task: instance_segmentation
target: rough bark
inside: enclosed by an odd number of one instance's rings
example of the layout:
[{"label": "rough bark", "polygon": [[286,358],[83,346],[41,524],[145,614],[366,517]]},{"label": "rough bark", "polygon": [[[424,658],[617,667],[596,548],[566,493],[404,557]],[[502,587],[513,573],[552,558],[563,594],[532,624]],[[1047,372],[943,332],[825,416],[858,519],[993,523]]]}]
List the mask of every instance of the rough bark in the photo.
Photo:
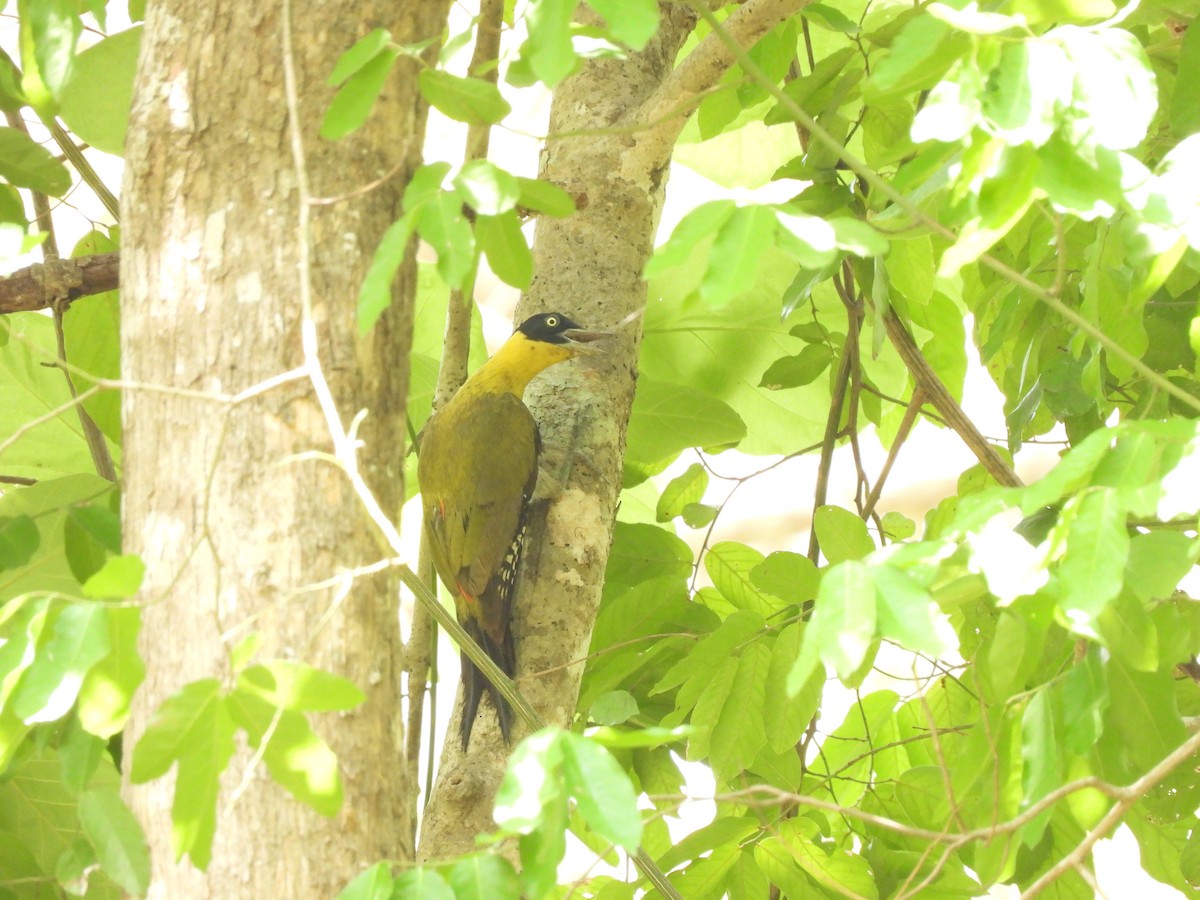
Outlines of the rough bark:
[{"label": "rough bark", "polygon": [[[125,546],[146,561],[142,642],[148,677],[137,697],[126,746],[132,747],[161,701],[192,680],[215,675],[232,684],[229,650],[251,630],[266,638],[258,658],[293,657],[350,678],[367,693],[367,701],[350,715],[317,717],[313,726],[340,757],[346,801],[335,819],[323,819],[270,781],[261,763],[245,776],[249,753],[240,750],[223,778],[213,859],[206,874],[174,860],[170,846],[172,775],[127,792],[151,842],[155,897],[329,897],[369,862],[411,856],[414,787],[404,779],[397,591],[386,577],[361,578],[334,588],[305,588],[384,555],[343,474],[330,463],[297,456],[331,449],[324,420],[306,380],[294,380],[232,408],[168,392],[131,389],[124,393]],[[301,364],[297,177],[288,132],[279,4],[174,0],[150,6],[130,125],[123,215],[122,346],[126,378],[142,383],[232,394]],[[401,57],[366,129],[336,144],[315,136],[333,91],[323,83],[339,55],[374,26],[388,27],[397,42],[416,42],[440,33],[447,4],[442,0],[397,5],[383,0],[311,0],[293,6],[293,41],[308,173],[315,195],[329,197],[355,190],[404,161],[398,174],[375,191],[313,209],[311,241],[314,312],[323,364],[344,422],[364,407],[362,469],[385,509],[397,511],[404,494],[402,469],[414,268],[403,267],[392,308],[365,340],[356,334],[353,300],[380,235],[397,213],[400,192],[419,160],[425,112],[416,90],[417,61]]]},{"label": "rough bark", "polygon": [[[634,392],[640,324],[622,329],[604,357],[556,366],[532,384],[525,397],[540,424],[545,447],[543,472],[553,476],[554,497],[533,517],[514,616],[519,686],[547,721],[561,726],[571,723],[583,667],[578,661],[586,654],[599,597],[620,486],[625,429]],[[645,304],[645,286],[639,274],[650,253],[664,192],[667,158],[646,158],[631,164],[627,155],[637,147],[635,134],[549,140],[542,156],[541,175],[577,197],[580,212],[566,220],[539,219],[534,242],[536,280],[518,308],[517,320],[539,311],[562,311],[587,327],[613,326]],[[693,17],[680,7],[664,6],[663,26],[651,46],[627,61],[606,60],[590,63],[556,90],[551,113],[551,133],[610,127],[645,101],[670,73],[677,51],[693,26]],[[420,857],[441,858],[473,848],[475,835],[494,829],[491,808],[507,754],[489,706],[477,723],[467,755],[452,741],[446,741],[439,774],[422,826]],[[454,720],[448,733],[458,733]]]}]

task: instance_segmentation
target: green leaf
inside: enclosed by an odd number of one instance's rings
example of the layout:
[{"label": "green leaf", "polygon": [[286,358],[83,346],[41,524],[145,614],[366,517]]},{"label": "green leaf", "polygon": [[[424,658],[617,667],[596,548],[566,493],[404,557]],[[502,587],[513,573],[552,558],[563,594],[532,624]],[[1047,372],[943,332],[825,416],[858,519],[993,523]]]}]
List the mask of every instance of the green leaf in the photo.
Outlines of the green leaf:
[{"label": "green leaf", "polygon": [[626,470],[642,477],[661,471],[683,450],[690,447],[718,448],[735,444],[746,435],[745,425],[737,414],[721,400],[683,385],[666,383],[642,376],[639,381],[628,428]]},{"label": "green leaf", "polygon": [[1037,147],[1047,142],[1053,134],[1061,116],[1070,107],[1073,73],[1070,61],[1060,45],[1050,41],[1028,40],[1002,44],[999,63],[989,74],[982,100],[982,112],[991,124],[991,131],[1011,144],[1029,143]]},{"label": "green leaf", "polygon": [[83,730],[75,718],[67,720],[64,730],[64,735],[59,745],[59,759],[62,768],[61,782],[76,794],[82,793],[88,786],[106,750],[104,742]]},{"label": "green leaf", "polygon": [[900,512],[891,511],[884,514],[881,520],[884,532],[891,541],[901,541],[912,537],[916,530],[916,523]]},{"label": "green leaf", "polygon": [[589,739],[602,746],[612,749],[638,749],[643,748],[652,749],[678,743],[688,736],[690,730],[686,725],[673,728],[653,727],[631,731],[608,727],[595,727],[587,730],[586,735]]},{"label": "green leaf", "polygon": [[231,719],[247,731],[249,743],[257,749],[267,740],[262,757],[273,779],[299,800],[325,816],[332,817],[340,811],[343,799],[343,787],[335,754],[312,730],[306,718],[299,712],[275,706],[240,686],[225,700]]},{"label": "green leaf", "polygon": [[693,529],[699,529],[705,527],[715,520],[719,512],[718,507],[696,503],[688,503],[683,508],[681,517],[685,525]]},{"label": "green leaf", "polygon": [[845,34],[857,34],[860,30],[858,23],[851,19],[835,7],[822,3],[812,3],[802,9],[801,14],[806,18],[829,30]]},{"label": "green leaf", "polygon": [[1158,669],[1160,658],[1157,632],[1154,623],[1141,602],[1127,592],[1122,592],[1103,609],[1095,621],[1095,625],[1103,644],[1117,657],[1130,667],[1140,671],[1153,672]]},{"label": "green leaf", "polygon": [[300,662],[287,660],[272,660],[249,668],[239,674],[238,685],[240,690],[253,694],[271,705],[298,711],[348,711],[365,701],[364,693],[351,681]]},{"label": "green leaf", "polygon": [[[713,660],[700,683],[691,682],[686,686],[689,690],[696,684],[695,690],[686,692],[695,695],[690,717],[691,730],[687,750],[687,758],[693,762],[711,757],[711,742],[713,731],[730,696],[738,668],[738,661],[735,656]],[[680,711],[685,691],[681,691],[676,703],[676,710]],[[667,721],[675,721],[677,717],[671,716]]]},{"label": "green leaf", "polygon": [[533,258],[520,227],[520,222],[515,211],[511,210],[497,216],[479,216],[475,222],[475,237],[493,272],[506,283],[521,290],[527,289],[531,284],[533,273]]},{"label": "green leaf", "polygon": [[954,144],[967,138],[982,121],[982,99],[984,86],[981,74],[975,65],[957,65],[945,80],[938,83],[929,94],[928,99],[916,113],[910,131],[911,140],[916,144],[931,140]]},{"label": "green leaf", "polygon": [[766,877],[769,883],[780,887],[782,895],[791,898],[798,898],[812,896],[814,892],[813,884],[796,864],[794,851],[778,837],[770,836],[753,845],[753,858],[758,867]]},{"label": "green leaf", "polygon": [[866,900],[877,900],[879,893],[869,864],[863,856],[843,849],[833,849],[830,853],[803,834],[801,820],[792,819],[781,823],[780,830],[788,847],[793,853],[795,862],[818,884],[837,894],[866,898]]},{"label": "green leaf", "polygon": [[666,522],[680,515],[688,504],[698,503],[702,500],[709,482],[707,470],[699,463],[694,463],[682,474],[673,479],[664,489],[659,499],[656,510],[656,521]]},{"label": "green leaf", "polygon": [[96,503],[72,505],[67,512],[68,522],[73,522],[110,553],[117,554],[121,553],[121,526],[119,514],[107,506]]},{"label": "green leaf", "polygon": [[765,628],[766,623],[762,616],[752,612],[743,610],[730,614],[716,630],[699,641],[686,656],[674,665],[650,691],[651,695],[663,692],[680,686],[676,699],[676,711],[687,711],[693,706],[704,689],[714,667],[732,655],[746,642]]},{"label": "green leaf", "polygon": [[388,47],[380,52],[354,72],[339,89],[326,112],[320,128],[320,136],[329,140],[339,140],[354,132],[366,122],[400,52],[397,48]]},{"label": "green leaf", "polygon": [[616,40],[638,51],[643,50],[657,31],[659,22],[658,4],[652,0],[589,0],[588,5],[606,20],[608,30]]},{"label": "green leaf", "polygon": [[28,37],[33,47],[33,60],[26,57],[25,40],[22,40],[22,63],[27,70],[32,69],[51,94],[58,97],[71,74],[77,41],[82,29],[77,3],[72,0],[30,0],[17,4],[22,25],[29,23]]},{"label": "green leaf", "polygon": [[769,555],[749,573],[751,580],[756,587],[789,603],[798,604],[815,598],[820,577],[817,569],[807,557],[788,551],[779,551]]},{"label": "green leaf", "polygon": [[20,130],[8,127],[0,127],[0,176],[15,186],[38,191],[60,198],[70,188],[72,181],[68,170],[47,149],[33,141],[29,136]]},{"label": "green leaf", "polygon": [[40,544],[40,535],[32,518],[27,515],[0,517],[0,570],[17,568],[24,565],[30,560]]},{"label": "green leaf", "polygon": [[1171,673],[1167,672],[1143,673],[1135,671],[1120,660],[1114,658],[1107,661],[1105,669],[1110,700],[1106,713],[1104,731],[1120,740],[1121,750],[1140,771],[1145,771],[1158,763],[1188,736],[1175,704]]},{"label": "green leaf", "polygon": [[888,54],[875,65],[868,84],[873,94],[881,99],[908,94],[933,87],[972,43],[966,34],[953,30],[945,23],[929,15],[917,15],[909,21],[895,38]]},{"label": "green leaf", "polygon": [[1147,533],[1138,533],[1131,536],[1124,584],[1139,600],[1146,601],[1170,598],[1182,579],[1194,566],[1197,549],[1192,541],[1184,534],[1172,531],[1157,530]]},{"label": "green leaf", "polygon": [[958,649],[953,630],[947,618],[940,611],[928,591],[901,570],[885,564],[871,568],[871,574],[877,588],[877,616],[880,636],[894,641],[906,649],[926,653],[938,658],[942,658]]},{"label": "green leaf", "polygon": [[794,751],[819,708],[825,682],[824,671],[814,671],[796,692],[788,692],[788,680],[799,653],[805,626],[800,623],[795,623],[782,630],[774,644],[765,689],[763,713],[767,737],[771,749],[776,752]]},{"label": "green leaf", "polygon": [[475,264],[475,233],[463,214],[461,201],[457,194],[448,192],[438,192],[421,206],[417,227],[421,236],[436,250],[438,255],[437,268],[444,281],[453,289],[461,289],[472,272]]},{"label": "green leaf", "polygon": [[804,646],[811,642],[818,648],[821,660],[832,666],[842,682],[849,682],[862,665],[874,641],[876,633],[876,592],[868,567],[855,561],[848,561],[831,566],[822,579],[814,613],[804,637]]},{"label": "green leaf", "polygon": [[834,353],[828,344],[814,343],[807,346],[797,355],[782,358],[773,363],[764,374],[758,385],[771,391],[801,386],[811,383],[828,369],[833,359]]},{"label": "green leaf", "polygon": [[[369,867],[354,878],[337,896],[337,900],[391,900],[395,895],[390,863],[380,862]],[[404,873],[410,875],[416,872],[428,872],[423,868]],[[433,871],[428,873],[440,879]],[[395,881],[398,889],[399,877]],[[402,894],[401,896],[413,896],[410,894]]]},{"label": "green leaf", "polygon": [[744,292],[753,286],[758,262],[762,254],[774,241],[777,225],[775,212],[769,207],[756,205],[737,208],[717,232],[710,256],[710,264],[700,284],[700,297],[714,307],[721,307],[735,296]]},{"label": "green leaf", "polygon": [[68,603],[55,619],[50,639],[39,651],[24,676],[13,700],[13,710],[27,724],[55,721],[67,713],[75,703],[85,675],[92,666],[109,653],[107,609],[101,605],[93,603]]},{"label": "green leaf", "polygon": [[340,56],[327,81],[329,87],[338,87],[348,78],[359,71],[385,49],[391,41],[391,33],[385,29],[376,28],[359,40]]},{"label": "green leaf", "polygon": [[592,705],[589,712],[589,717],[591,721],[603,726],[619,725],[638,715],[639,709],[637,701],[632,694],[625,690],[611,691],[601,695]]},{"label": "green leaf", "polygon": [[108,620],[110,653],[87,672],[79,692],[77,709],[80,722],[87,731],[102,738],[110,738],[123,728],[130,713],[131,699],[145,677],[145,667],[138,649],[138,636],[141,626],[141,609],[137,607],[109,607]]},{"label": "green leaf", "polygon": [[149,888],[150,874],[150,859],[145,837],[137,820],[114,788],[93,788],[80,795],[78,812],[80,824],[84,834],[94,849],[102,870],[126,893],[144,897]]},{"label": "green leaf", "polygon": [[506,859],[492,855],[476,854],[461,860],[452,867],[449,873],[449,881],[457,900],[520,900],[520,884],[512,866]]},{"label": "green leaf", "polygon": [[861,257],[879,256],[887,254],[890,244],[888,238],[869,224],[858,219],[834,216],[828,219],[828,224],[833,228],[835,241],[838,248]]},{"label": "green leaf", "polygon": [[21,87],[21,74],[10,56],[0,49],[0,109],[9,112],[18,111],[21,107],[30,104]]},{"label": "green leaf", "polygon": [[1135,148],[1144,138],[1158,106],[1155,77],[1144,49],[1136,36],[1122,28],[1088,29],[1065,24],[1047,33],[1046,37],[1060,41],[1075,68],[1075,79],[1066,133],[1077,143],[1098,145],[1112,149]]},{"label": "green leaf", "polygon": [[1098,652],[1093,648],[1067,672],[1059,687],[1063,745],[1068,752],[1083,755],[1091,751],[1103,729],[1103,717],[1110,700],[1103,666]]},{"label": "green leaf", "polygon": [[548,820],[557,818],[551,808],[566,801],[562,770],[564,749],[560,730],[546,727],[520,742],[510,758],[501,784],[497,792],[493,814],[494,819],[506,833],[525,835],[545,827]]},{"label": "green leaf", "polygon": [[1099,489],[1086,492],[1077,505],[1071,503],[1063,512],[1067,524],[1066,549],[1058,569],[1064,594],[1061,605],[1070,620],[1086,633],[1091,623],[1121,590],[1129,548],[1125,511],[1119,504],[1116,489]]},{"label": "green leaf", "polygon": [[481,216],[496,216],[513,209],[519,200],[520,190],[515,177],[488,161],[480,159],[467,162],[454,179],[454,186],[470,206]]},{"label": "green leaf", "polygon": [[366,334],[392,302],[392,284],[406,254],[416,223],[416,214],[410,210],[388,228],[381,239],[359,292],[357,303],[357,321],[360,334]]},{"label": "green leaf", "polygon": [[81,584],[85,582],[102,568],[108,555],[105,548],[83,528],[75,517],[68,513],[64,524],[63,545],[66,558],[72,574]]},{"label": "green leaf", "polygon": [[[1063,766],[1056,729],[1056,714],[1053,707],[1051,690],[1038,690],[1027,705],[1022,718],[1022,811],[1059,786],[1063,779]],[[1052,810],[1047,810],[1021,828],[1021,834],[1026,846],[1032,847],[1039,841],[1050,818]]]},{"label": "green leaf", "polygon": [[708,759],[715,773],[724,780],[730,780],[751,765],[767,741],[767,734],[764,715],[768,677],[772,663],[772,650],[769,643],[760,639],[749,643],[742,650],[728,696],[718,718],[713,724]]},{"label": "green leaf", "polygon": [[989,12],[981,12],[973,2],[962,8],[958,8],[934,1],[927,8],[928,13],[938,19],[960,30],[979,35],[987,35],[998,34],[1009,30],[1026,31],[1026,23],[1022,18]]},{"label": "green leaf", "polygon": [[[442,876],[435,870],[423,867],[405,870],[395,878],[391,893],[383,896],[383,900],[455,900],[454,891]],[[346,898],[346,900],[357,900],[357,898]]]},{"label": "green leaf", "polygon": [[605,575],[606,587],[629,587],[654,579],[675,577],[681,579],[690,574],[693,560],[692,552],[688,545],[669,531],[653,525],[617,522],[614,528],[614,536]]},{"label": "green leaf", "polygon": [[503,97],[495,84],[476,78],[455,76],[443,70],[426,68],[421,71],[419,78],[420,92],[430,104],[451,119],[469,124],[490,125],[500,123],[511,111],[511,107]]},{"label": "green leaf", "polygon": [[761,553],[743,544],[731,540],[714,544],[704,556],[705,568],[714,585],[735,608],[752,610],[765,618],[780,610],[781,606],[774,598],[763,594],[755,585],[750,574],[764,559]]},{"label": "green leaf", "polygon": [[129,113],[132,102],[134,80],[143,29],[138,26],[106,38],[76,56],[70,76],[59,96],[61,116],[72,132],[84,141],[102,151],[119,156],[123,155]]},{"label": "green leaf", "polygon": [[[0,872],[5,879],[17,877],[23,871],[40,883],[54,878],[59,859],[71,852],[79,833],[76,799],[59,778],[59,762],[52,749],[45,747],[31,747],[30,751],[6,768],[4,779],[0,780]],[[18,885],[18,891],[10,891],[10,897],[49,898],[63,896],[56,890],[22,891]],[[18,849],[23,852],[20,859],[14,858]]]},{"label": "green leaf", "polygon": [[526,8],[525,18],[529,36],[521,50],[521,57],[526,60],[535,76],[549,87],[554,87],[575,69],[577,61],[571,42],[571,22],[576,5],[575,0],[531,0]]},{"label": "green leaf", "polygon": [[875,546],[862,519],[847,510],[831,505],[825,505],[818,508],[814,514],[813,523],[823,554],[831,564],[849,560],[860,559],[874,551]]},{"label": "green leaf", "polygon": [[145,573],[145,565],[139,556],[133,555],[109,557],[102,567],[83,584],[82,589],[84,596],[98,599],[131,597],[140,589]]},{"label": "green leaf", "polygon": [[703,204],[690,211],[678,224],[667,241],[657,249],[644,268],[644,277],[648,279],[661,275],[672,269],[688,265],[696,245],[703,239],[720,231],[738,210],[733,201],[721,200]]},{"label": "green leaf", "polygon": [[519,189],[519,204],[521,208],[536,211],[557,218],[563,218],[572,215],[576,210],[575,202],[571,195],[555,184],[546,181],[517,177],[517,182]]},{"label": "green leaf", "polygon": [[172,816],[172,845],[177,861],[186,852],[198,868],[205,869],[211,859],[212,841],[216,824],[216,804],[220,777],[234,751],[234,725],[216,679],[203,679],[186,685],[160,705],[133,751],[130,778],[133,783],[140,784],[161,776],[178,761]]},{"label": "green leaf", "polygon": [[642,823],[632,785],[624,771],[611,754],[602,747],[587,739],[569,732],[561,732],[562,760],[564,783],[590,828],[603,837],[633,853],[641,842]]},{"label": "green leaf", "polygon": [[1200,130],[1200,27],[1194,19],[1187,29],[1180,45],[1177,73],[1169,107],[1169,118],[1172,130],[1177,137],[1183,138]]}]

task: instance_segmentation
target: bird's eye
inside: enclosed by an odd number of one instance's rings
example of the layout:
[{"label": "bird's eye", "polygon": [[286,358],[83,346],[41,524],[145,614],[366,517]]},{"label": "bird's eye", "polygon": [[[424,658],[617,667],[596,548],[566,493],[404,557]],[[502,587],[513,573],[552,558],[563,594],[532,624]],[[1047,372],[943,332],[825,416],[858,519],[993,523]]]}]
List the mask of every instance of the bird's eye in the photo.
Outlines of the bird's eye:
[{"label": "bird's eye", "polygon": [[546,317],[545,321],[545,325],[550,328],[555,328],[559,325],[559,321],[557,316],[551,315]]}]

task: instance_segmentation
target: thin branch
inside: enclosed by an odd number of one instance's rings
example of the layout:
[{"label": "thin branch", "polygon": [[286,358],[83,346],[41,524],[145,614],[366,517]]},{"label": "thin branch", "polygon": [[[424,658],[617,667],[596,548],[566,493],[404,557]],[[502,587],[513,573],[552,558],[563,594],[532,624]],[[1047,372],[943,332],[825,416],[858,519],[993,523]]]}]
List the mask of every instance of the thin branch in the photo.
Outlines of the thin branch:
[{"label": "thin branch", "polygon": [[20,270],[0,279],[0,314],[48,309],[58,302],[69,303],[81,297],[116,290],[119,285],[119,251],[82,257],[63,259],[49,259]]},{"label": "thin branch", "polygon": [[868,497],[863,512],[864,518],[874,512],[884,486],[900,450],[915,423],[925,399],[923,387],[918,384],[915,388],[910,402],[891,446],[884,464]]},{"label": "thin branch", "polygon": [[815,566],[819,561],[819,542],[815,527],[815,512],[826,503],[832,459],[853,368],[856,359],[857,323],[862,311],[855,308],[853,301],[847,302],[844,285],[838,286],[847,310],[848,328],[834,381],[831,402],[827,417],[813,501],[813,522],[810,532],[808,556]]},{"label": "thin branch", "polygon": [[1024,484],[1015,472],[980,432],[930,366],[903,323],[891,308],[884,313],[884,321],[888,336],[920,389],[924,392],[948,424],[959,436],[988,472],[1000,485],[1018,488]]}]

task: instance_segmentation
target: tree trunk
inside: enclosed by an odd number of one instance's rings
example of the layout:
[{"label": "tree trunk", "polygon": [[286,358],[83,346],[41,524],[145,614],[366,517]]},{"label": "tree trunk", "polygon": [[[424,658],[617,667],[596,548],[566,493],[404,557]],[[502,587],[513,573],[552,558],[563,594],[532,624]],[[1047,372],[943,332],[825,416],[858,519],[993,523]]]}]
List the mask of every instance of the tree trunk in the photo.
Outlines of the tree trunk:
[{"label": "tree trunk", "polygon": [[[555,476],[562,488],[532,521],[514,614],[519,687],[549,723],[570,725],[601,590],[620,488],[625,431],[634,392],[640,318],[608,343],[606,356],[554,367],[532,384],[525,397],[540,425],[544,444],[544,471]],[[543,153],[540,176],[563,187],[577,198],[580,212],[566,220],[538,219],[534,245],[537,274],[532,289],[519,305],[517,320],[540,311],[562,311],[590,329],[614,326],[645,305],[647,292],[639,274],[651,252],[664,192],[671,142],[649,154],[638,153],[634,137],[626,132],[594,137],[549,139]],[[592,61],[556,90],[551,115],[550,134],[613,127],[648,101],[670,74],[677,53],[693,24],[691,13],[674,5],[664,5],[662,28],[646,50],[625,61]],[[492,806],[507,756],[493,716],[485,714],[476,724],[468,754],[462,754],[456,741],[446,741],[440,771],[422,826],[420,856],[427,860],[472,850],[475,835],[494,829]]]},{"label": "tree trunk", "polygon": [[340,54],[375,26],[388,27],[399,44],[439,34],[448,4],[430,0],[398,6],[382,0],[312,0],[294,5],[292,26],[299,107],[312,194],[321,198],[359,189],[400,163],[394,178],[363,195],[312,208],[311,235],[300,233],[297,173],[289,134],[279,5],[214,0],[152,3],[147,19],[129,133],[123,215],[122,283],[123,355],[126,378],[148,386],[125,391],[124,541],[147,565],[142,645],[148,676],[137,697],[126,746],[132,748],[158,704],[190,681],[215,675],[232,685],[230,650],[253,631],[265,639],[257,659],[294,658],[350,678],[368,694],[365,703],[349,715],[316,717],[313,727],[339,755],[346,799],[339,815],[327,820],[288,795],[242,748],[223,777],[212,862],[205,873],[175,860],[170,846],[173,775],[128,791],[151,844],[155,897],[330,897],[362,867],[379,859],[411,857],[415,785],[405,783],[397,593],[387,577],[363,577],[327,588],[317,583],[385,556],[342,471],[328,462],[300,455],[330,452],[330,437],[307,377],[289,381],[233,406],[185,392],[235,394],[302,364],[299,260],[305,240],[311,249],[313,311],[323,364],[344,423],[364,408],[362,469],[385,510],[397,512],[404,495],[402,459],[415,272],[411,257],[401,273],[392,307],[366,339],[356,333],[354,299],[380,235],[397,213],[400,193],[419,161],[426,111],[416,90],[417,61],[401,57],[367,127],[337,144],[315,136],[333,92],[324,82]]}]

